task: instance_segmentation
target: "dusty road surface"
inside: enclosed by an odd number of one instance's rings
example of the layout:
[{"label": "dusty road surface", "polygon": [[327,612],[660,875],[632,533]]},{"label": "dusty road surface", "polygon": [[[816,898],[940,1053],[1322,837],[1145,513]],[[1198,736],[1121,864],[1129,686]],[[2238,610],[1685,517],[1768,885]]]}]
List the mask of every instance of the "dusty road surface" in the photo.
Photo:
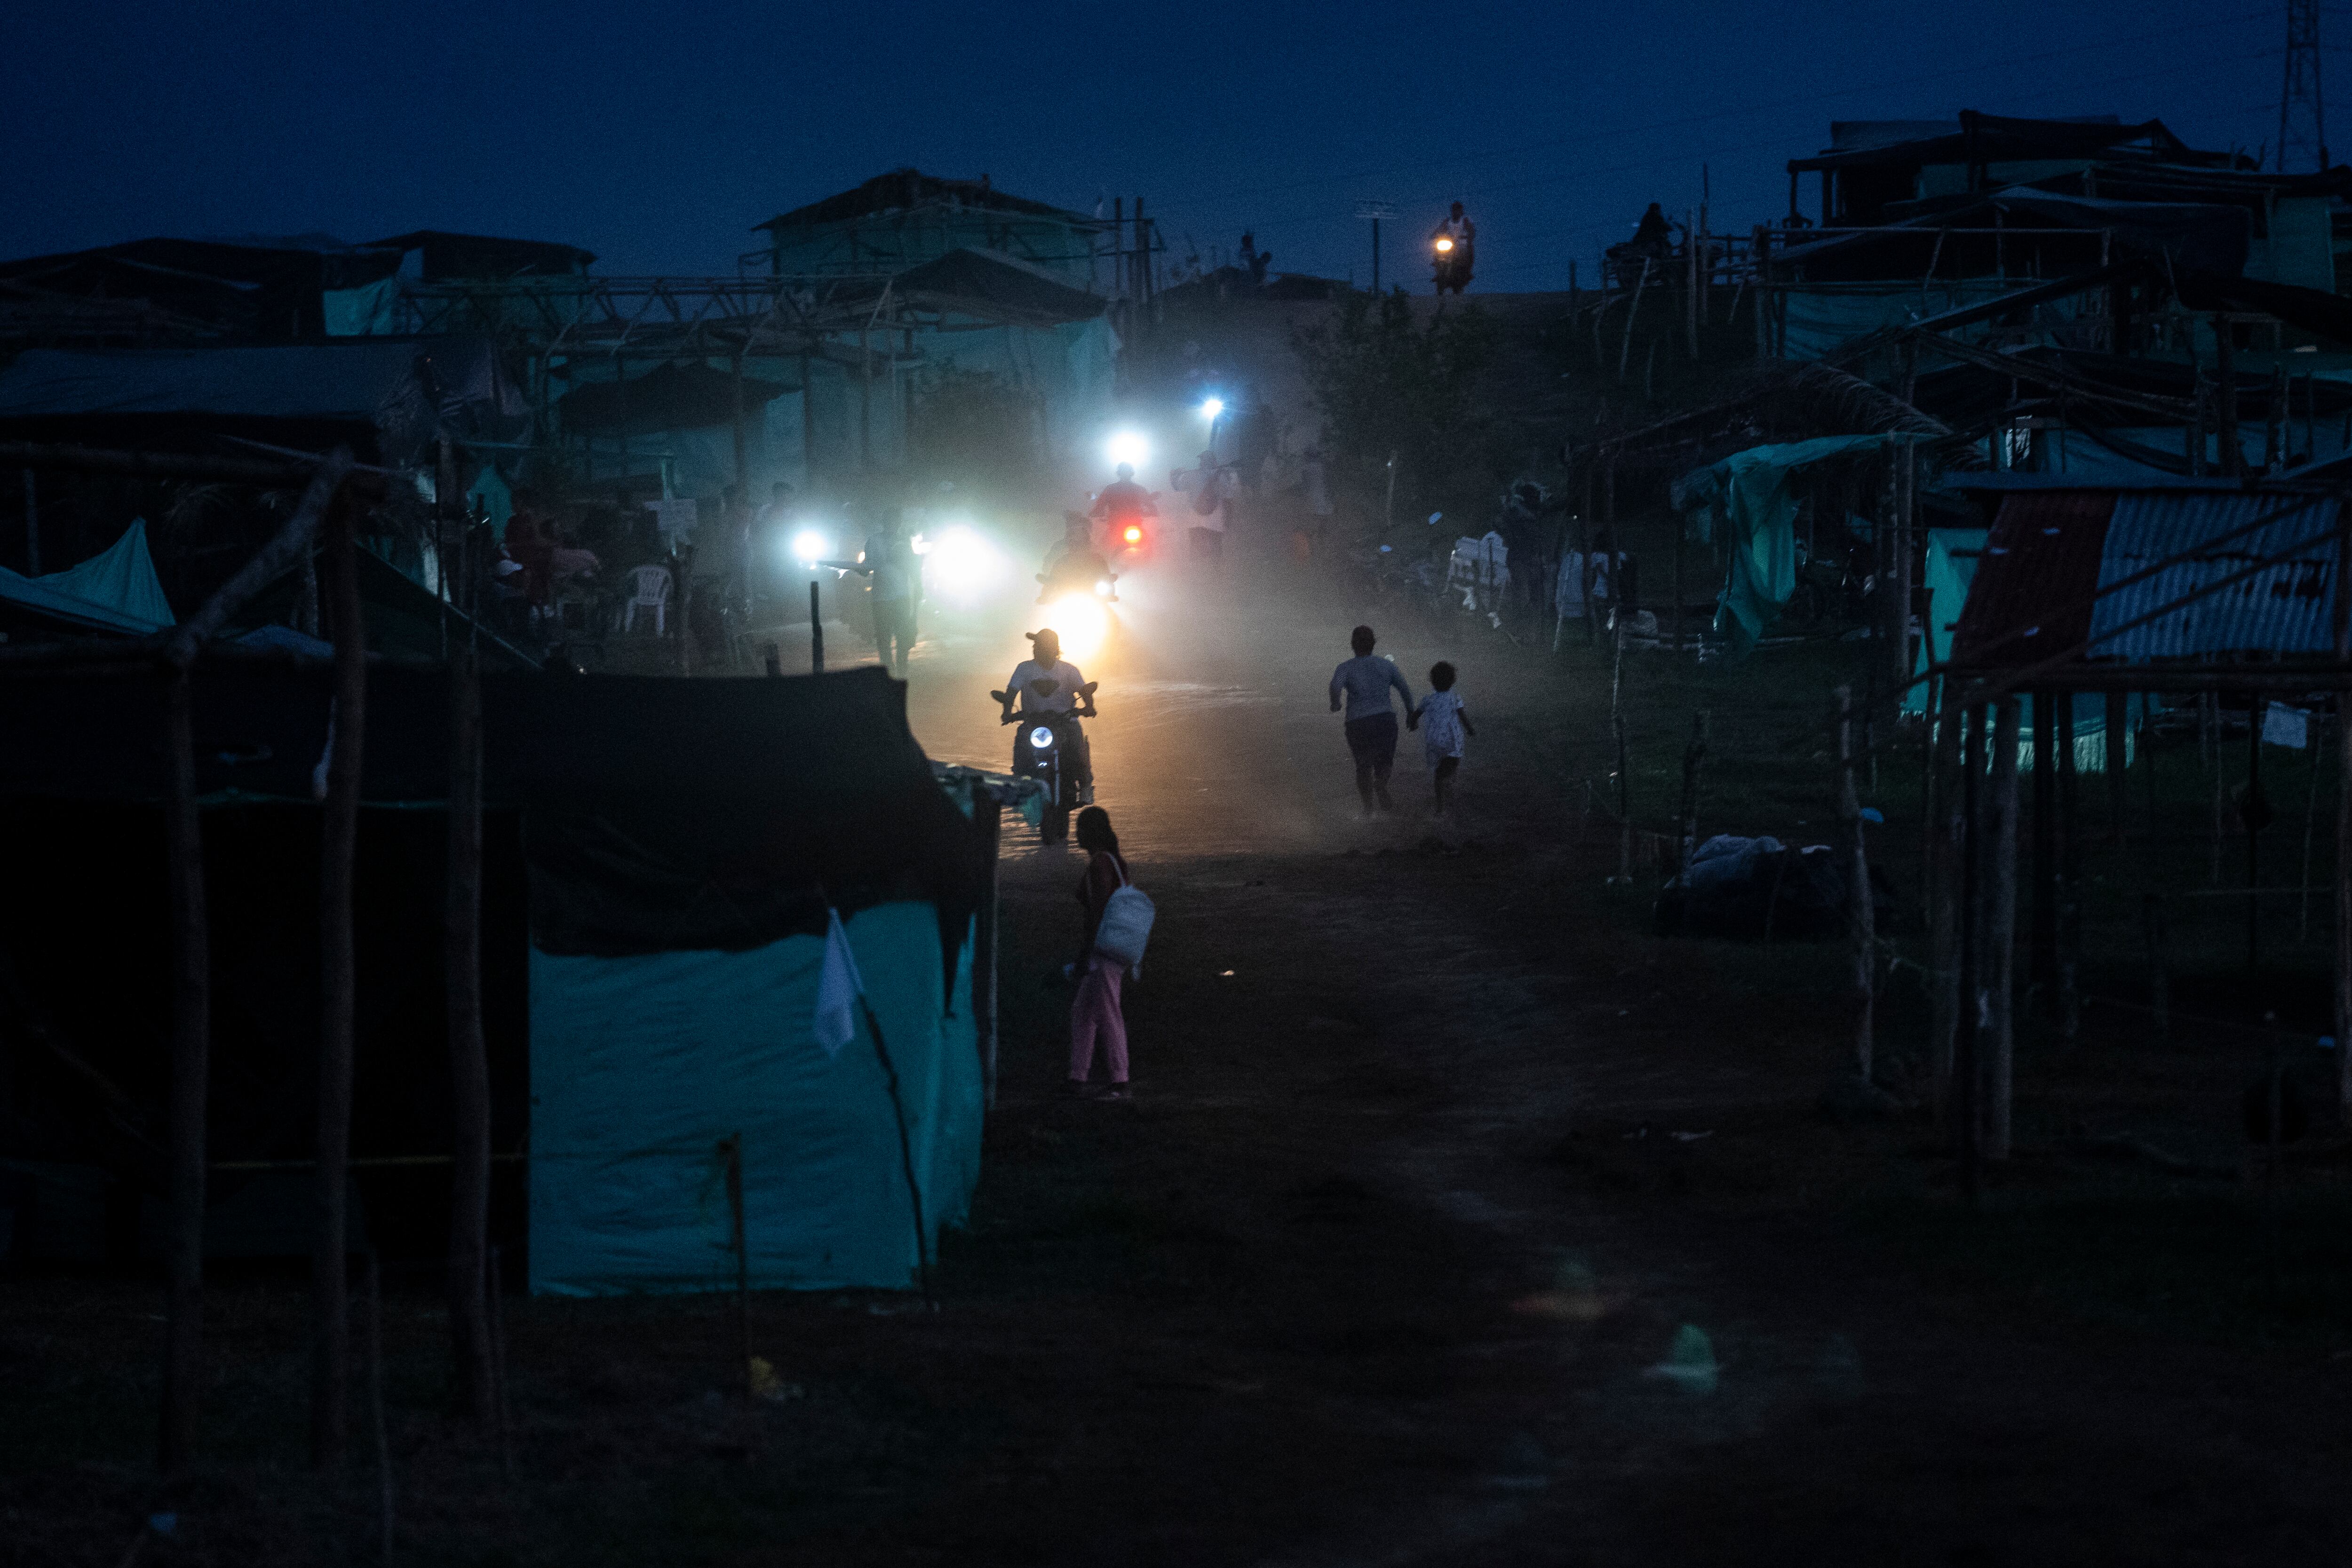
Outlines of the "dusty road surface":
[{"label": "dusty road surface", "polygon": [[[1577,842],[1581,779],[1603,767],[1598,661],[1516,647],[1466,620],[1443,627],[1285,570],[1230,563],[1213,586],[1169,571],[1126,584],[1127,637],[1084,667],[1104,684],[1093,735],[1101,798],[1162,913],[1143,981],[1129,991],[1136,1097],[1107,1103],[1064,1093],[1066,993],[1050,982],[1075,943],[1079,854],[1008,838],[1002,1084],[970,1228],[946,1239],[934,1310],[898,1298],[759,1298],[753,1336],[793,1397],[748,1407],[725,1394],[733,1327],[724,1302],[512,1300],[515,1479],[441,1417],[436,1286],[392,1301],[393,1426],[404,1561],[460,1563],[1382,1564],[2341,1563],[2352,1368],[2329,1348],[2342,1323],[2257,1342],[2046,1295],[2030,1268],[1973,1268],[1944,1162],[1923,1122],[1840,1129],[1813,1110],[1838,1037],[1833,954],[1662,945],[1602,883],[1614,844]],[[237,1424],[224,1462],[171,1501],[190,1521],[151,1562],[368,1562],[375,1496],[363,1468],[340,1494],[299,1475],[300,1291],[258,1280],[223,1289],[224,1400],[279,1412]],[[1360,822],[1326,682],[1356,619],[1371,618],[1418,692],[1433,658],[1454,658],[1476,727],[1456,826],[1433,829],[1417,737],[1404,738],[1395,819]],[[81,1433],[47,1449],[11,1417],[0,1563],[115,1563],[155,1495],[123,1440]],[[143,1385],[107,1361],[146,1298],[38,1280],[21,1288],[4,1375],[136,1412]],[[1016,622],[947,625],[914,662],[910,715],[934,757],[1002,768],[1010,743],[986,696],[1023,651]],[[2121,1203],[2084,1227],[2143,1223],[2147,1211]]]}]

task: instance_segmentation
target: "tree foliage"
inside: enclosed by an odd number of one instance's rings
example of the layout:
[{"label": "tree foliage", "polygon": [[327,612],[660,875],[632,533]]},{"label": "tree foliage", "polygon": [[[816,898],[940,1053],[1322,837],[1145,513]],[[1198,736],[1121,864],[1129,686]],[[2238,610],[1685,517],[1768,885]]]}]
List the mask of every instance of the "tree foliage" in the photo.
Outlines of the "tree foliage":
[{"label": "tree foliage", "polygon": [[1498,334],[1492,320],[1476,305],[1441,310],[1423,325],[1416,322],[1407,293],[1401,288],[1382,296],[1352,290],[1342,297],[1335,317],[1295,332],[1294,343],[1325,425],[1326,462],[1338,482],[1362,500],[1384,495],[1391,455],[1398,461],[1399,516],[1429,506],[1464,505],[1491,488],[1490,417],[1477,396],[1476,380],[1495,357]]},{"label": "tree foliage", "polygon": [[1000,492],[1013,489],[1034,479],[1044,462],[1041,408],[1034,394],[993,372],[967,369],[950,363],[923,372],[911,389],[908,437],[909,465],[913,478]]}]

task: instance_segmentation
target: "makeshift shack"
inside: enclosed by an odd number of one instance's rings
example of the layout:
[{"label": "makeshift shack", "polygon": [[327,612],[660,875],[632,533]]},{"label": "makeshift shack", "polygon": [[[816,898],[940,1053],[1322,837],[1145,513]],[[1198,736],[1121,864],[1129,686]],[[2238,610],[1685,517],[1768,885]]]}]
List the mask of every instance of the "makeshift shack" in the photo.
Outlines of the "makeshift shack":
[{"label": "makeshift shack", "polygon": [[[532,674],[484,677],[483,984],[500,1229],[527,1242],[531,1289],[562,1295],[712,1289],[736,1280],[728,1164],[740,1157],[744,1269],[754,1287],[908,1287],[943,1226],[961,1221],[977,1177],[992,970],[994,803],[944,791],[906,725],[903,688],[875,669],[817,677],[688,681]],[[15,671],[0,682],[0,792],[12,823],[11,896],[0,909],[0,1001],[20,1054],[13,1115],[0,1125],[0,1203],[18,1234],[54,1233],[26,1219],[71,1184],[42,1173],[110,1172],[105,1221],[121,1257],[154,1228],[172,1005],[163,840],[163,682],[120,672]],[[193,728],[213,934],[212,1215],[310,1153],[318,1021],[319,812],[312,787],[331,725],[331,675],[321,662],[212,655],[194,671]],[[381,664],[368,677],[360,846],[354,1173],[373,1244],[391,1254],[434,1255],[446,1212],[449,1089],[440,973],[441,823],[449,791],[446,676]],[[828,1050],[814,1023],[831,911],[837,910],[870,1013],[853,1009],[854,1037]]]}]

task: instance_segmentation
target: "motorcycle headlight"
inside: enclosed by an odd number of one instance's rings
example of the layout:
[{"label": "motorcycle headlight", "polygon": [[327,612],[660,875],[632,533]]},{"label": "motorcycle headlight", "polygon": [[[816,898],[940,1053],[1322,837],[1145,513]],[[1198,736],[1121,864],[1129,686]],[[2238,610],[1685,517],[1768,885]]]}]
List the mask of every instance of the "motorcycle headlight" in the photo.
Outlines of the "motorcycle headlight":
[{"label": "motorcycle headlight", "polygon": [[1050,750],[1055,742],[1054,731],[1049,726],[1039,725],[1033,728],[1029,737],[1033,749],[1039,752]]},{"label": "motorcycle headlight", "polygon": [[1435,243],[1435,248],[1441,254],[1450,252],[1454,247],[1454,241],[1450,238],[1439,238]]},{"label": "motorcycle headlight", "polygon": [[1094,591],[1097,595],[1102,597],[1108,597],[1111,591],[1111,584],[1107,580],[1100,580],[1094,586]]},{"label": "motorcycle headlight", "polygon": [[1141,542],[1143,533],[1139,526],[1130,526],[1125,529],[1124,537],[1128,543],[1138,543]]}]

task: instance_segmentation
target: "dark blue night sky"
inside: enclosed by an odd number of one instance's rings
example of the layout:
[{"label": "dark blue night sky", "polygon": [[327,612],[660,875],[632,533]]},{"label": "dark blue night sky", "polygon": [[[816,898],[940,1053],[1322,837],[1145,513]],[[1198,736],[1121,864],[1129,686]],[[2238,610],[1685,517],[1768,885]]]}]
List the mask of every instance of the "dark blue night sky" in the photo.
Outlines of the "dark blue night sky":
[{"label": "dark blue night sky", "polygon": [[1543,6],[1481,5],[831,5],[413,4],[211,4],[11,6],[0,89],[6,162],[0,256],[64,249],[144,237],[327,232],[354,240],[427,226],[570,241],[596,250],[603,272],[730,271],[760,220],[907,163],[1086,211],[1110,195],[1144,194],[1178,247],[1232,244],[1249,226],[1283,268],[1368,276],[1360,198],[1386,197],[1420,230],[1460,196],[1481,224],[1480,284],[1492,289],[1556,288],[1657,199],[1679,216],[1711,164],[1715,228],[1743,228],[1786,205],[1785,159],[1817,149],[1832,118],[1942,118],[1965,106],[2002,113],[2158,116],[2196,144],[2252,146],[2274,138],[2283,18],[2276,5],[2217,13],[2177,0],[2099,4],[2041,0]]}]

